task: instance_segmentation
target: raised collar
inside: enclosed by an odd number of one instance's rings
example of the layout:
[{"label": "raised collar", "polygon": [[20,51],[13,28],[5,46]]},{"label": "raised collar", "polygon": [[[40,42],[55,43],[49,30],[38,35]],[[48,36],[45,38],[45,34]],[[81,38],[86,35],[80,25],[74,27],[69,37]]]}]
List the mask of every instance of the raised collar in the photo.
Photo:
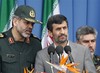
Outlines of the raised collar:
[{"label": "raised collar", "polygon": [[[7,36],[9,44],[13,44],[17,41],[15,41],[11,31],[12,31],[12,28],[8,30],[5,34]],[[30,43],[30,38],[26,38],[23,42]]]}]

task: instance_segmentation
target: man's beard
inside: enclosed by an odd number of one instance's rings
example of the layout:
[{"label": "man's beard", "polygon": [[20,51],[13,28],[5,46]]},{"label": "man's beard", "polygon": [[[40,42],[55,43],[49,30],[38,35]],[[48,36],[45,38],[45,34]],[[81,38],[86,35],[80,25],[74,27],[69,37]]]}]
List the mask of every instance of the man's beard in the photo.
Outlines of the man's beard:
[{"label": "man's beard", "polygon": [[30,36],[30,35],[23,32],[21,35],[25,38],[31,37]]},{"label": "man's beard", "polygon": [[[56,40],[57,43],[62,44],[60,43],[65,43],[67,41],[67,37],[68,36],[63,34],[59,36],[58,37]],[[65,36],[66,38],[65,40],[60,40],[58,39],[62,36]]]},{"label": "man's beard", "polygon": [[20,35],[25,38],[26,38],[30,37],[31,33],[26,33],[32,30],[30,29],[26,29],[28,30],[23,30],[23,32],[20,32]]}]

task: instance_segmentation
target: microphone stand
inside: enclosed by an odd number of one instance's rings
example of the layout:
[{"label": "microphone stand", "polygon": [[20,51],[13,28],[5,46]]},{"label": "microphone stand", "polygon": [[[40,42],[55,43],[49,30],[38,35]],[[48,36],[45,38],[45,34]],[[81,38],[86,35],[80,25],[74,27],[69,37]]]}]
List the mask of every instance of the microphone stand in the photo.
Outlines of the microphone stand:
[{"label": "microphone stand", "polygon": [[51,66],[51,69],[52,73],[54,73],[53,68],[53,66]]},{"label": "microphone stand", "polygon": [[59,62],[60,64],[61,56],[63,55],[59,54]]},{"label": "microphone stand", "polygon": [[[50,62],[53,63],[53,53],[50,54],[51,58],[50,56]],[[53,68],[53,66],[50,66],[51,68],[52,73],[54,73]]]}]

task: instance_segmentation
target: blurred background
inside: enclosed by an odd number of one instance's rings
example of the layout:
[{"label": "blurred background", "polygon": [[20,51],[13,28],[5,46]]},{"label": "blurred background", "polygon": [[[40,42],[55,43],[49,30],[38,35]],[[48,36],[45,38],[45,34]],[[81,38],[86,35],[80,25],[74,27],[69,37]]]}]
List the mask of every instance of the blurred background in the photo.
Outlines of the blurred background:
[{"label": "blurred background", "polygon": [[[97,44],[95,54],[99,55],[100,57],[100,48],[99,50],[100,44],[99,46],[100,40],[100,0],[57,0],[58,1],[57,4],[59,4],[59,13],[66,16],[68,20],[69,26],[69,39],[74,42],[76,41],[76,35],[75,37],[76,30],[77,28],[83,25],[89,25],[95,28],[96,30],[97,28],[98,33],[97,40]],[[48,20],[46,19],[48,18],[44,18],[44,15],[46,15],[45,10],[45,8],[49,8],[47,10],[49,9],[50,5],[52,5],[53,2],[56,1],[56,0],[0,0],[0,32],[7,30],[7,29],[12,26],[7,24],[10,23],[11,19],[11,15],[12,15],[14,10],[15,10],[17,6],[22,5],[28,5],[34,8],[36,12],[36,19],[41,20],[39,21],[44,22],[44,19]],[[32,33],[39,38],[42,39],[43,31],[43,29],[45,25],[43,24],[35,24],[34,28]],[[51,10],[53,10],[52,7]],[[46,25],[46,22],[45,23]]]}]

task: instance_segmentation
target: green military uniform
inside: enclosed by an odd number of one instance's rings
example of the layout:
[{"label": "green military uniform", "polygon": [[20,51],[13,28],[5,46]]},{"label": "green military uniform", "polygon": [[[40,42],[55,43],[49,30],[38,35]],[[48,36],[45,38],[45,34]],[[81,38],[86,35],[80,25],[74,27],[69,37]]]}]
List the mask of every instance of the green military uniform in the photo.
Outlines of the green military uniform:
[{"label": "green military uniform", "polygon": [[42,49],[40,41],[36,38],[32,36],[29,38],[24,40],[26,41],[23,42],[15,41],[13,38],[11,31],[11,28],[10,30],[2,34],[0,34],[0,73],[2,72],[3,73],[23,73],[25,67],[26,67],[30,68],[28,67],[33,66],[34,68],[35,58],[37,51],[41,50]]},{"label": "green military uniform", "polygon": [[94,55],[93,60],[94,64],[96,68],[97,73],[100,73],[100,56]]}]

